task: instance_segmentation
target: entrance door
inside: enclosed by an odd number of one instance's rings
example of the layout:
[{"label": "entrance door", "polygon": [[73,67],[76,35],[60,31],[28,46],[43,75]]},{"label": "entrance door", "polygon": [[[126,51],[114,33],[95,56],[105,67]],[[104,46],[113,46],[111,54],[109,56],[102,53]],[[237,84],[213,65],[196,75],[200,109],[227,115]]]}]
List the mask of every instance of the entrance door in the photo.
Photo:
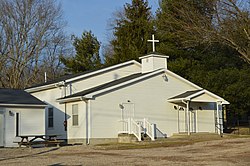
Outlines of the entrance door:
[{"label": "entrance door", "polygon": [[131,126],[131,120],[130,122],[129,118],[134,118],[134,104],[132,103],[122,103],[121,106],[122,110],[121,114],[122,112],[121,116],[122,120],[122,132],[125,133],[130,133],[131,130],[129,126]]},{"label": "entrance door", "polygon": [[124,106],[122,114],[122,119],[125,120],[129,118],[134,118],[134,113],[135,115],[134,108],[134,104],[132,103],[123,103],[122,105]]},{"label": "entrance door", "polygon": [[0,147],[3,146],[4,146],[4,114],[2,113],[0,113]]}]

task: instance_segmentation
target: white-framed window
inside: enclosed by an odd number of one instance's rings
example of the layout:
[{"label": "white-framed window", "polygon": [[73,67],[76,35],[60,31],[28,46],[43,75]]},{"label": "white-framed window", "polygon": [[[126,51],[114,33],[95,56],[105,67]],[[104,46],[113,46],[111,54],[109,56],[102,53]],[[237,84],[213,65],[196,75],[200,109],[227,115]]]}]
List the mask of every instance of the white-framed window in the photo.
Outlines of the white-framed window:
[{"label": "white-framed window", "polygon": [[73,104],[72,107],[72,125],[74,126],[78,126],[78,104]]},{"label": "white-framed window", "polygon": [[53,128],[54,126],[54,112],[52,107],[51,107],[49,108],[48,109],[48,128]]}]

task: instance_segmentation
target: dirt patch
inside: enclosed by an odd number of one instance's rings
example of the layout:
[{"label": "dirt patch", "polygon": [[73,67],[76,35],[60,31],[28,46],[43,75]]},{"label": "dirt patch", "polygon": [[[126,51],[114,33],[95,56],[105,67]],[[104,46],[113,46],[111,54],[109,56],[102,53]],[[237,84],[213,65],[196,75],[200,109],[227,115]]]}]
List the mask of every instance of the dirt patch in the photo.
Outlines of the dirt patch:
[{"label": "dirt patch", "polygon": [[[86,166],[105,165],[109,165],[113,166],[120,165],[133,166],[138,165],[142,166],[161,165],[180,165],[187,166],[192,165],[196,166],[201,165],[235,165],[246,166],[250,165],[250,138],[236,138],[212,140],[208,141],[195,140],[191,139],[187,141],[171,139],[171,143],[162,141],[158,143],[151,143],[130,145],[128,146],[134,147],[130,149],[123,145],[123,150],[111,149],[107,150],[91,146],[72,146],[57,148],[37,148],[33,149],[23,148],[8,148],[0,149],[0,165],[22,165],[26,166],[31,165],[49,165],[53,166],[72,165],[82,165]],[[113,143],[112,148],[120,147]],[[106,145],[105,148],[106,148],[112,145]]]}]

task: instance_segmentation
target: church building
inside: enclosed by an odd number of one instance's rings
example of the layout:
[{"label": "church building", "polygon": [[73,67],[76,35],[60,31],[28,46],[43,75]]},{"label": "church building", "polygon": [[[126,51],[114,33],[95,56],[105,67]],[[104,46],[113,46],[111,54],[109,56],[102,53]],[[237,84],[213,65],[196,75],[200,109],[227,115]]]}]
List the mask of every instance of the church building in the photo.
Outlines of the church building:
[{"label": "church building", "polygon": [[52,81],[25,89],[29,93],[47,104],[45,115],[46,134],[57,134],[61,135],[61,139],[65,139],[70,143],[77,143],[90,144],[117,141],[119,134],[131,134],[135,136],[138,141],[142,141],[142,135],[146,135],[152,140],[169,137],[176,133],[185,133],[189,134],[201,132],[205,132],[222,134],[223,130],[222,113],[222,105],[230,103],[219,96],[202,88],[174,73],[167,68],[167,62],[168,56],[162,55],[154,52],[147,55],[140,57],[141,63],[134,60],[101,69],[94,71],[65,76],[56,80]]}]

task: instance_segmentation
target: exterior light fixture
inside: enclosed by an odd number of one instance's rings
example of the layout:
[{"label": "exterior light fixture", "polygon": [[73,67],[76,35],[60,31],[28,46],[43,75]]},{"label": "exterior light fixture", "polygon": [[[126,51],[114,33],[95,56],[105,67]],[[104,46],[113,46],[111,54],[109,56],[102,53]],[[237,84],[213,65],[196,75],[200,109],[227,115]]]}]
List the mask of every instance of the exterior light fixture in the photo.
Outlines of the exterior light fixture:
[{"label": "exterior light fixture", "polygon": [[182,107],[180,107],[179,110],[183,111],[185,109]]},{"label": "exterior light fixture", "polygon": [[121,104],[119,104],[119,108],[122,109],[124,109],[124,106]]},{"label": "exterior light fixture", "polygon": [[165,80],[163,81],[168,81],[168,78],[166,74],[164,73],[162,76],[162,78]]}]

